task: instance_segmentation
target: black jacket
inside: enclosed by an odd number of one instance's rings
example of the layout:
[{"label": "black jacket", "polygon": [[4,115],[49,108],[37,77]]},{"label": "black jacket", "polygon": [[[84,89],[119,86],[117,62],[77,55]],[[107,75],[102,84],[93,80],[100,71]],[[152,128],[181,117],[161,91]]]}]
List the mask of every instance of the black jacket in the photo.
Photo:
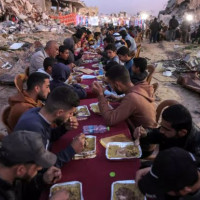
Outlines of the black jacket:
[{"label": "black jacket", "polygon": [[171,148],[172,147],[179,147],[184,149],[192,153],[199,158],[200,158],[200,131],[198,127],[194,125],[193,125],[192,129],[189,134],[185,137],[184,137],[177,139],[168,139],[164,138],[162,134],[159,132],[159,128],[155,129],[148,129],[147,134],[147,136],[143,138],[141,138],[141,144],[159,144],[159,149],[160,151]]},{"label": "black jacket", "polygon": [[169,28],[172,29],[176,29],[179,25],[178,21],[176,20],[178,19],[172,18],[169,22]]},{"label": "black jacket", "polygon": [[1,179],[0,180],[0,200],[38,200],[41,194],[42,190],[44,190],[45,186],[46,186],[42,179],[43,175],[44,174],[38,174],[37,176],[33,178],[30,182],[26,182],[21,180],[16,180],[13,185],[11,185],[5,181]]}]

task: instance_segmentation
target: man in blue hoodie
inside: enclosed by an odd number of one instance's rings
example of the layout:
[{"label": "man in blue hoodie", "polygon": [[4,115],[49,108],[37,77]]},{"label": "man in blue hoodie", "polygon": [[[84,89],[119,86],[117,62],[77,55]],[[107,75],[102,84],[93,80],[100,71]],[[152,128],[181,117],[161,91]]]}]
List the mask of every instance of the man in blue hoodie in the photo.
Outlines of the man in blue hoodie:
[{"label": "man in blue hoodie", "polygon": [[[43,139],[43,143],[47,150],[50,146],[50,142],[56,141],[58,139],[67,132],[68,129],[71,128],[76,129],[78,126],[78,121],[73,115],[75,111],[75,107],[79,106],[79,99],[77,95],[70,87],[66,86],[62,86],[55,89],[50,94],[48,98],[44,107],[40,108],[35,108],[31,109],[22,115],[17,124],[14,131],[22,130],[33,131],[41,135]],[[77,136],[73,139],[72,143],[63,150],[57,153],[57,159],[56,166],[61,167],[65,163],[69,162],[75,153],[79,153],[83,150],[85,142],[85,136],[82,134]],[[51,128],[52,123],[60,124],[57,128]]]}]

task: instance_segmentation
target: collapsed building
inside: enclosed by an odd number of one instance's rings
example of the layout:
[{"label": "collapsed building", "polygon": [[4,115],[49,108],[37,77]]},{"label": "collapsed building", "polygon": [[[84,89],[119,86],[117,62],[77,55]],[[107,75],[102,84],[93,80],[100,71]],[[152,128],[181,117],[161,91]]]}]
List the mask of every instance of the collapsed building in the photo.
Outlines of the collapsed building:
[{"label": "collapsed building", "polygon": [[165,10],[160,12],[159,15],[162,16],[160,15],[166,16],[170,16],[175,15],[181,21],[185,15],[186,14],[193,14],[195,23],[199,23],[200,21],[200,0],[169,0]]}]

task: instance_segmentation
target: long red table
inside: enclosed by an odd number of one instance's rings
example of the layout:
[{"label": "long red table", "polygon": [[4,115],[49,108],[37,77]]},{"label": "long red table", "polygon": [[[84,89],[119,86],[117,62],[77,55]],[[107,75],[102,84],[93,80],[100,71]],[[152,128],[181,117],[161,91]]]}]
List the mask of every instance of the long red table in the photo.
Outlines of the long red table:
[{"label": "long red table", "polygon": [[[132,159],[120,161],[111,161],[105,158],[105,148],[100,144],[99,140],[102,138],[118,134],[123,133],[130,138],[130,133],[128,128],[125,122],[121,122],[115,126],[111,127],[110,131],[102,134],[93,134],[97,136],[97,155],[95,158],[91,159],[73,160],[69,163],[63,166],[62,171],[63,176],[61,182],[76,181],[80,181],[83,186],[83,194],[84,200],[109,200],[111,196],[111,186],[112,182],[119,180],[133,180],[138,169],[140,165],[139,159]],[[52,151],[56,153],[65,148],[72,140],[72,138],[81,133],[83,125],[105,125],[104,119],[99,115],[95,114],[90,111],[91,115],[87,120],[79,121],[79,128],[76,130],[70,131],[57,141],[53,145]],[[81,105],[88,105],[92,103],[97,102],[97,99],[86,99],[81,101]],[[47,200],[47,195],[43,194],[40,200]],[[117,176],[113,177],[109,176],[110,172],[115,172]]]}]

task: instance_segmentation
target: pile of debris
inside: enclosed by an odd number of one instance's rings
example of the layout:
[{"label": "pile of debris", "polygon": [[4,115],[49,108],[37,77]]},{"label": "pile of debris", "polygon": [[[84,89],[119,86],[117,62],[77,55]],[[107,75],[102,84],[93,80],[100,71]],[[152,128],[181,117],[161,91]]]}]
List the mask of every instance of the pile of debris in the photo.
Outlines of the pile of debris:
[{"label": "pile of debris", "polygon": [[[39,31],[49,31],[53,32],[62,33],[63,28],[60,24],[49,18],[48,14],[42,11],[42,9],[35,4],[31,4],[29,0],[0,0],[0,16],[6,18],[4,22],[0,23],[0,33],[8,34],[15,33],[23,33],[21,34]],[[10,18],[14,18],[13,22]]]}]

